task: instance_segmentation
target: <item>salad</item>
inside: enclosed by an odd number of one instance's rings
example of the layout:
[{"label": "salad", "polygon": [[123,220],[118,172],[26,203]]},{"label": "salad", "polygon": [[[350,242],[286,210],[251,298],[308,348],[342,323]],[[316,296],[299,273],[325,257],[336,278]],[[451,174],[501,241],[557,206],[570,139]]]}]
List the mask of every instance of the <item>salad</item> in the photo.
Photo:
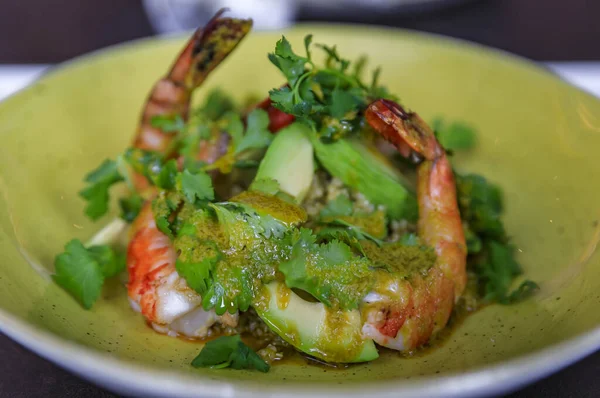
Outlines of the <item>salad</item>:
[{"label": "salad", "polygon": [[503,207],[501,190],[480,175],[458,173],[452,165],[452,157],[475,146],[475,131],[465,124],[436,121],[432,128],[381,84],[379,68],[365,79],[366,57],[351,61],[342,57],[335,46],[313,43],[312,34],[305,37],[303,51],[295,50],[284,36],[268,56],[283,84],[269,91],[267,99],[237,102],[220,89],[205,94],[205,101],[197,108],[190,107],[192,93],[236,47],[251,29],[252,21],[222,17],[222,10],[204,27],[195,32],[166,75],[155,84],[143,108],[139,127],[132,145],[114,159],[108,159],[85,177],[85,188],[79,193],[86,202],[85,214],[94,221],[108,214],[112,186],[121,185],[120,216],[86,244],[74,238],[56,258],[54,280],[88,310],[100,296],[104,281],[128,271],[127,292],[132,309],[160,334],[207,341],[191,365],[201,367],[268,370],[272,364],[294,352],[329,363],[353,363],[377,360],[380,346],[407,354],[419,349],[446,328],[453,314],[471,312],[489,303],[509,304],[523,299],[536,290],[534,281],[512,286],[521,269],[501,220]]}]

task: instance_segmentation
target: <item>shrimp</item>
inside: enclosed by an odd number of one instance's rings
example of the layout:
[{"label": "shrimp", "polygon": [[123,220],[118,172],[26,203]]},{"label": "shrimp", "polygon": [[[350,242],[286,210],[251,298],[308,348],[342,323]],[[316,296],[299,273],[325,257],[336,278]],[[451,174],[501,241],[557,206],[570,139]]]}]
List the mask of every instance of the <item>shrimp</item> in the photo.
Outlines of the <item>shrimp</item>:
[{"label": "shrimp", "polygon": [[[193,338],[202,338],[208,335],[210,327],[217,323],[235,328],[238,320],[237,314],[216,315],[214,310],[206,311],[201,306],[202,297],[187,285],[184,279],[179,276],[175,266],[177,255],[170,239],[158,229],[155,222],[150,200],[148,200],[131,226],[130,233],[131,238],[127,252],[127,264],[129,276],[128,293],[132,308],[142,314],[155,330],[172,335],[182,335]],[[220,18],[222,10],[202,29],[198,29],[191,38],[165,78],[159,80],[153,88],[143,110],[140,124],[133,147],[157,152],[169,157],[171,135],[151,125],[151,118],[158,115],[179,115],[183,120],[187,119],[192,91],[200,85],[211,71],[233,50],[250,29],[252,21],[227,18]],[[202,142],[198,150],[198,158],[207,163],[213,163],[227,151],[227,137],[221,137],[215,142]],[[155,194],[142,176],[136,176],[135,188],[149,199]]]},{"label": "shrimp", "polygon": [[466,244],[457,202],[456,190],[452,168],[443,148],[438,142],[429,126],[415,113],[405,111],[400,105],[388,100],[380,99],[370,104],[365,113],[367,121],[372,128],[395,146],[401,154],[408,157],[413,150],[422,160],[417,169],[417,193],[419,210],[418,231],[420,238],[435,251],[437,258],[433,266],[424,274],[411,275],[408,279],[389,278],[382,280],[383,286],[365,296],[362,309],[364,323],[362,329],[363,335],[386,347],[402,351],[410,351],[427,342],[432,335],[446,326],[455,302],[461,297],[466,285]]},{"label": "shrimp", "polygon": [[211,326],[217,323],[233,327],[237,326],[237,314],[226,314],[218,317],[213,310],[205,311],[201,305],[202,298],[199,294],[187,286],[185,280],[178,275],[175,266],[177,254],[169,238],[158,229],[156,225],[150,202],[147,202],[133,224],[130,232],[133,236],[129,244],[127,252],[127,263],[129,275],[128,290],[131,306],[149,321],[155,330],[169,334],[179,334],[189,337],[206,337]]},{"label": "shrimp", "polygon": [[[252,21],[232,18],[221,18],[222,13],[227,9],[222,9],[202,28],[197,29],[180,54],[165,77],[159,80],[153,87],[145,104],[133,145],[136,148],[158,152],[163,154],[168,158],[171,154],[171,142],[174,136],[152,125],[152,119],[157,116],[180,116],[183,120],[187,120],[189,112],[191,96],[194,90],[202,84],[213,69],[219,65],[236,47],[251,29]],[[137,191],[145,191],[148,185],[144,177],[137,175],[134,181]],[[200,150],[210,152],[213,157],[215,148],[204,148]]]}]

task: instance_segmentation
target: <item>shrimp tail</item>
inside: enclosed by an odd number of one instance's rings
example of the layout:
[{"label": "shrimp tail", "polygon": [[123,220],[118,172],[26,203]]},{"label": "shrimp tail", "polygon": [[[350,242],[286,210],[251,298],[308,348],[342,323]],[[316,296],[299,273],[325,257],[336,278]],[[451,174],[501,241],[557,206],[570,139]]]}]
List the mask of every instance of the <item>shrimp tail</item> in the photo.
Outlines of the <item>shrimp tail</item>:
[{"label": "shrimp tail", "polygon": [[437,258],[433,267],[424,275],[415,275],[400,289],[395,289],[400,295],[379,299],[375,294],[365,307],[366,322],[362,331],[380,344],[397,350],[411,350],[428,341],[431,336],[445,326],[450,316],[454,303],[461,297],[466,285],[466,244],[459,211],[453,170],[444,149],[437,140],[433,131],[416,113],[407,111],[400,105],[390,100],[380,99],[370,104],[365,112],[365,117],[370,126],[385,139],[394,145],[403,156],[416,158],[420,163],[417,168],[417,197],[419,208],[418,233],[420,238],[435,251]]},{"label": "shrimp tail", "polygon": [[237,19],[220,17],[227,9],[222,9],[202,28],[197,29],[176,60],[167,75],[156,83],[149,96],[142,113],[141,119],[134,143],[134,147],[158,152],[168,156],[169,144],[173,136],[152,125],[152,118],[156,116],[180,116],[183,120],[187,120],[190,106],[190,100],[193,90],[202,84],[210,73],[214,69],[231,53],[251,29],[253,20],[247,19]]}]

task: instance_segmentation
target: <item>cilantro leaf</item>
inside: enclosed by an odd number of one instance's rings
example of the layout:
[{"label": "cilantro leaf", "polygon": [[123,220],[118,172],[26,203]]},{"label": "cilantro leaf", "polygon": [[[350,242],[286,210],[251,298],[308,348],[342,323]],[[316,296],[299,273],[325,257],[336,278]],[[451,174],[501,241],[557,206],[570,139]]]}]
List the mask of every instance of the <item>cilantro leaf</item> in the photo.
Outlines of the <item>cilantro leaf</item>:
[{"label": "cilantro leaf", "polygon": [[211,277],[215,270],[216,265],[223,257],[216,244],[212,241],[199,239],[193,236],[187,235],[178,238],[178,247],[183,247],[176,262],[176,270],[186,281],[188,286],[203,296],[211,284]]},{"label": "cilantro leaf", "polygon": [[475,174],[461,175],[455,173],[456,179],[458,201],[466,239],[468,252],[467,264],[475,273],[481,287],[481,294],[485,301],[503,304],[511,304],[532,295],[538,288],[535,282],[527,280],[511,292],[510,289],[514,279],[522,273],[520,264],[516,261],[514,247],[510,244],[500,217],[503,211],[502,192],[496,185],[490,183],[483,177]]},{"label": "cilantro leaf", "polygon": [[311,55],[310,46],[312,42],[313,36],[312,34],[307,34],[304,39],[304,44],[307,57],[308,60],[311,60]]},{"label": "cilantro leaf", "polygon": [[175,160],[165,161],[160,153],[133,148],[130,148],[125,152],[124,157],[134,171],[144,176],[149,183],[164,189],[173,189],[175,181],[174,179],[177,173],[177,164]]},{"label": "cilantro leaf", "polygon": [[458,122],[447,125],[444,122],[441,118],[437,118],[432,124],[434,130],[437,138],[444,148],[449,151],[470,149],[474,147],[476,143],[476,133],[474,129],[468,125]]},{"label": "cilantro leaf", "polygon": [[178,175],[178,184],[182,192],[190,203],[193,203],[197,200],[214,200],[214,191],[211,178],[209,175],[203,172],[199,172],[194,174],[190,173],[187,169]]},{"label": "cilantro leaf", "polygon": [[467,221],[470,229],[476,234],[503,241],[507,239],[503,224],[500,219],[503,207],[501,190],[495,185],[488,182],[484,177],[473,174],[467,175],[456,175],[457,193],[460,210],[463,220]]},{"label": "cilantro leaf", "polygon": [[263,178],[254,180],[250,186],[250,190],[262,192],[269,195],[276,195],[280,191],[280,187],[279,183],[275,180],[271,178]]},{"label": "cilantro leaf", "polygon": [[162,189],[171,190],[175,188],[176,182],[176,178],[178,171],[177,160],[171,159],[162,166],[157,174],[153,176],[154,185]]},{"label": "cilantro leaf", "polygon": [[269,90],[269,97],[273,104],[273,106],[282,111],[287,113],[292,114],[294,107],[294,94],[289,87],[285,86],[285,87]]},{"label": "cilantro leaf", "polygon": [[463,225],[463,226],[467,248],[469,254],[474,254],[479,253],[482,249],[482,239],[470,229],[468,225]]},{"label": "cilantro leaf", "polygon": [[350,235],[355,237],[359,240],[369,240],[373,242],[378,246],[381,246],[384,242],[380,239],[379,239],[368,233],[358,226],[348,223],[348,222],[338,218],[329,223],[333,225],[337,225],[345,227]]},{"label": "cilantro leaf", "polygon": [[343,263],[352,259],[353,255],[349,247],[343,243],[333,240],[320,248],[320,253],[324,261],[328,263]]},{"label": "cilantro leaf", "polygon": [[167,218],[163,216],[156,216],[155,219],[156,224],[158,229],[167,236],[172,239],[175,237],[171,228],[171,224]]},{"label": "cilantro leaf", "polygon": [[334,89],[331,96],[331,103],[330,110],[331,116],[337,119],[341,119],[345,117],[349,112],[356,110],[358,105],[360,104],[360,100],[357,100],[356,96],[349,91],[345,91],[338,89]]},{"label": "cilantro leaf", "polygon": [[243,159],[235,162],[233,166],[242,169],[247,169],[256,168],[259,166],[259,162],[255,160],[249,159]]},{"label": "cilantro leaf", "polygon": [[219,368],[223,368],[230,367],[234,369],[255,369],[264,372],[268,372],[270,366],[256,353],[241,341],[241,338],[238,334],[233,336],[222,336],[205,344],[199,355],[190,364],[196,368],[204,367]]},{"label": "cilantro leaf", "polygon": [[[337,50],[337,46],[335,45],[332,47],[328,46],[324,44],[316,44],[317,47],[323,50],[328,56],[328,60],[327,58],[326,62],[329,67],[333,61],[339,62],[343,61],[339,55]],[[348,62],[350,61],[345,61]]]},{"label": "cilantro leaf", "polygon": [[224,118],[226,122],[226,130],[231,137],[234,144],[235,145],[241,141],[243,137],[244,126],[242,121],[239,115],[230,111]]},{"label": "cilantro leaf", "polygon": [[202,106],[198,111],[204,116],[210,120],[215,121],[222,117],[226,113],[234,110],[235,105],[231,97],[222,90],[217,88],[211,91],[207,96]]},{"label": "cilantro leaf", "polygon": [[363,248],[360,242],[356,237],[351,235],[347,230],[341,227],[326,227],[319,230],[316,234],[317,241],[320,243],[329,242],[329,241],[338,240],[346,244],[364,257],[367,257],[366,253]]},{"label": "cilantro leaf", "polygon": [[275,52],[268,55],[270,61],[277,67],[278,67],[290,83],[294,86],[302,74],[303,76],[305,69],[305,65],[308,60],[303,57],[301,57],[294,53],[290,44],[286,38],[284,36],[276,43]]},{"label": "cilantro leaf", "polygon": [[133,194],[128,197],[123,198],[119,199],[119,203],[121,208],[121,218],[129,223],[133,222],[138,215],[144,202],[143,198],[138,194]]},{"label": "cilantro leaf", "polygon": [[99,265],[102,271],[104,278],[109,278],[117,275],[126,269],[126,258],[125,253],[117,252],[110,247],[105,245],[98,245],[96,246],[92,246],[86,249],[90,255]]},{"label": "cilantro leaf", "polygon": [[55,257],[55,273],[52,277],[55,282],[80,302],[85,309],[90,309],[94,303],[100,296],[101,291],[105,278],[116,275],[125,269],[125,256],[115,252],[107,246],[93,246],[87,249],[83,245],[78,239],[73,239],[65,245],[65,251]]},{"label": "cilantro leaf", "polygon": [[108,212],[109,192],[110,187],[116,183],[125,180],[119,172],[115,161],[107,159],[96,169],[86,175],[84,181],[89,185],[78,193],[88,202],[85,209],[85,213],[91,220],[96,220]]},{"label": "cilantro leaf", "polygon": [[525,280],[514,290],[508,295],[507,300],[508,303],[513,304],[521,301],[533,295],[539,288],[538,284],[530,280]]},{"label": "cilantro leaf", "polygon": [[[371,87],[363,83],[360,76],[366,62],[364,57],[359,58],[352,71],[350,67],[352,63],[339,55],[337,48],[321,44],[315,45],[328,55],[324,66],[315,64],[311,56],[312,35],[307,35],[304,40],[306,57],[296,54],[284,36],[277,42],[274,53],[269,54],[269,59],[283,74],[287,80],[287,86],[271,90],[269,94],[274,107],[295,117],[298,121],[309,125],[313,130],[321,132],[326,128],[328,136],[336,139],[359,130],[363,119],[362,112],[368,103],[377,98],[392,98],[385,88],[378,86],[376,76]],[[340,120],[356,122],[341,127]],[[335,129],[335,134],[330,130]]]},{"label": "cilantro leaf", "polygon": [[289,42],[285,37],[286,36],[282,36],[282,38],[276,42],[275,53],[277,56],[290,59],[293,59],[297,57],[295,53],[292,50],[291,44]]},{"label": "cilantro leaf", "polygon": [[340,194],[334,199],[328,202],[324,208],[320,211],[320,217],[326,217],[349,216],[353,213],[353,205],[349,197],[343,194]]},{"label": "cilantro leaf", "polygon": [[484,289],[484,299],[488,301],[496,301],[503,304],[508,304],[518,300],[525,296],[530,294],[537,288],[536,284],[530,281],[526,281],[514,293],[509,293],[510,287],[514,278],[522,273],[521,267],[514,258],[514,248],[508,245],[497,242],[492,240],[486,244],[486,256],[476,264]]},{"label": "cilantro leaf", "polygon": [[343,309],[349,309],[356,308],[370,287],[371,283],[369,261],[365,258],[355,257],[348,245],[337,240],[333,240],[326,244],[315,244],[317,237],[308,229],[302,228],[293,233],[289,242],[292,246],[292,251],[288,260],[281,263],[278,270],[285,275],[285,282],[288,287],[300,289],[306,291],[327,306],[338,306]]},{"label": "cilantro leaf", "polygon": [[269,117],[266,111],[262,109],[255,109],[248,115],[247,122],[247,127],[244,135],[236,144],[235,154],[245,151],[248,149],[258,149],[263,148],[269,145],[273,138],[273,137],[268,128],[269,122]]},{"label": "cilantro leaf", "polygon": [[[222,315],[226,312],[233,313],[237,311],[247,311],[252,303],[254,298],[254,282],[255,278],[250,269],[243,267],[237,267],[217,267],[213,276],[213,280],[208,289],[202,298],[202,305],[205,310],[214,309],[217,315]],[[232,285],[231,281],[235,281]]]},{"label": "cilantro leaf", "polygon": [[183,131],[185,127],[185,122],[180,115],[157,115],[152,117],[150,122],[152,127],[159,129],[165,133],[174,133]]},{"label": "cilantro leaf", "polygon": [[408,233],[403,235],[402,235],[399,241],[400,244],[406,246],[420,246],[421,242],[417,235],[413,233]]},{"label": "cilantro leaf", "polygon": [[103,272],[98,263],[91,254],[87,251],[79,240],[75,239],[66,244],[64,253],[59,254],[55,259],[55,266],[56,272],[52,277],[55,282],[79,301],[85,309],[90,309],[95,301],[99,298],[104,281]]},{"label": "cilantro leaf", "polygon": [[170,220],[173,213],[180,205],[183,200],[182,195],[178,192],[161,191],[157,197],[152,201],[152,209],[157,227],[160,231],[172,239],[174,238],[174,229],[171,224]]}]

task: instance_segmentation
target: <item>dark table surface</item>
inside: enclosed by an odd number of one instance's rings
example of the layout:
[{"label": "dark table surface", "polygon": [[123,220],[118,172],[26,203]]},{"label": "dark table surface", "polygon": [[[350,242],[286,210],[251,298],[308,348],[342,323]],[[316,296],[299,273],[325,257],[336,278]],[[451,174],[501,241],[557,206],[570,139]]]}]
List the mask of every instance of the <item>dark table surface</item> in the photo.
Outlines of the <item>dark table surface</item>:
[{"label": "dark table surface", "polygon": [[[537,60],[600,60],[600,22],[600,0],[483,0],[469,2],[439,11],[414,15],[398,15],[391,12],[384,15],[316,15],[309,9],[300,9],[299,20],[353,22],[388,25],[442,34],[470,40],[509,51]],[[139,1],[105,0],[101,1],[57,0],[23,0],[2,3],[0,14],[0,63],[52,63],[59,62],[101,47],[154,34]],[[115,397],[115,395],[92,385],[66,372],[32,353],[0,334],[0,397]],[[600,353],[596,353],[572,366],[516,393],[510,397],[600,397]]]}]

